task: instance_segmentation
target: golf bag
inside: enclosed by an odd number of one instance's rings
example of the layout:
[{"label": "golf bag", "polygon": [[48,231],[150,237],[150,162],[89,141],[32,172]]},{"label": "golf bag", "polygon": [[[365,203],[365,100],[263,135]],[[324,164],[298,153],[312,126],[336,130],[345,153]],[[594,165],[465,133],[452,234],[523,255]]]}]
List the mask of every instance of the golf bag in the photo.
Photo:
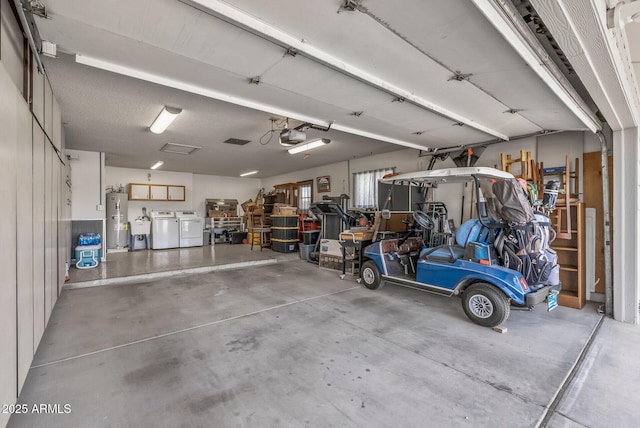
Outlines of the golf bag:
[{"label": "golf bag", "polygon": [[542,213],[534,212],[526,197],[515,180],[507,180],[494,183],[493,191],[502,206],[501,211],[503,226],[498,229],[494,243],[499,258],[503,266],[520,272],[524,277],[529,287],[535,290],[545,285],[557,285],[559,281],[559,267],[557,263],[557,255],[554,250],[550,248],[550,243],[556,238],[549,217]]},{"label": "golf bag", "polygon": [[555,239],[555,233],[551,227],[549,219],[545,214],[535,213],[535,220],[523,225],[510,224],[500,230],[494,242],[495,247],[503,266],[520,272],[524,277],[530,287],[534,290],[545,285],[557,285],[559,281],[559,269],[556,252],[550,247],[550,243]]}]

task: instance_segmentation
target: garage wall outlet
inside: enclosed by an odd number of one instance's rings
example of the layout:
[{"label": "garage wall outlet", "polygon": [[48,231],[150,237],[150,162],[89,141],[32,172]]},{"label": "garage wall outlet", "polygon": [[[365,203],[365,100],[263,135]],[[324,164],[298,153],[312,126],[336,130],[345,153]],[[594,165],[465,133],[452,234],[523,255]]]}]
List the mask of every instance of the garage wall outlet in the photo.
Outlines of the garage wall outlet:
[{"label": "garage wall outlet", "polygon": [[99,204],[97,205],[96,206],[96,210],[99,211],[104,211],[104,205],[100,204]]}]

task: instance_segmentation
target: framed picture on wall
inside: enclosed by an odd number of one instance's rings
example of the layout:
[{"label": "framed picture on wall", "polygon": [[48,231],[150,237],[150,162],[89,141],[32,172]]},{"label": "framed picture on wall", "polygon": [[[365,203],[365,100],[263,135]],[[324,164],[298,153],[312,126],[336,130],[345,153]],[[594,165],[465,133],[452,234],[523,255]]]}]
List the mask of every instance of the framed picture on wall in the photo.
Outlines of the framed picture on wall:
[{"label": "framed picture on wall", "polygon": [[330,176],[322,176],[324,177],[319,177],[315,180],[317,180],[317,191],[320,193],[324,193],[329,192],[331,191],[330,184]]}]

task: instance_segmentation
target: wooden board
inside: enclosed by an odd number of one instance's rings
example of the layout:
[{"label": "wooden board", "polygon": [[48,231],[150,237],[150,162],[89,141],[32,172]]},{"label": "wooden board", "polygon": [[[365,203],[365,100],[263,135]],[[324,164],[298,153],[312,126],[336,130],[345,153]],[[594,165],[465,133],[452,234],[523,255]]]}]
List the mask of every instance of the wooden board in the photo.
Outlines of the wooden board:
[{"label": "wooden board", "polygon": [[[604,244],[602,192],[602,183],[601,152],[593,152],[583,154],[583,187],[584,191],[583,198],[586,207],[591,208],[595,208],[596,214],[595,278],[598,282],[595,289],[596,293],[605,293]],[[609,155],[609,173],[610,213],[613,209],[613,158]],[[610,236],[613,237],[613,223],[611,217],[611,232]]]}]

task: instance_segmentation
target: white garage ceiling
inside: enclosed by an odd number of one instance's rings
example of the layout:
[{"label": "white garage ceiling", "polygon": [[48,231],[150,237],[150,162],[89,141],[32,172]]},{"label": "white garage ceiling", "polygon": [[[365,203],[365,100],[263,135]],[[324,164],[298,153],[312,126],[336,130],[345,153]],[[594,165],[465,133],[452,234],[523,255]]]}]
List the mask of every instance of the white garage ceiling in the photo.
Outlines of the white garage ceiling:
[{"label": "white garage ceiling", "polygon": [[[42,39],[57,44],[58,56],[44,61],[55,93],[61,104],[68,148],[106,152],[107,165],[145,169],[158,160],[164,160],[166,170],[234,176],[249,170],[259,170],[258,178],[398,149],[402,146],[427,149],[455,146],[546,131],[587,129],[469,0],[422,0],[346,2],[342,0],[228,0],[202,0],[183,2],[177,0],[99,1],[46,0],[47,19],[36,20]],[[261,144],[260,137],[271,128],[270,117],[286,117],[332,128],[327,132],[309,129],[308,138],[327,137],[333,142],[308,154],[290,155],[277,142],[277,132],[268,144]],[[164,105],[179,107],[184,111],[163,135],[154,135],[147,129]],[[158,150],[168,142],[203,147],[190,156],[163,153]],[[250,140],[244,147],[222,144],[231,137]]]}]

